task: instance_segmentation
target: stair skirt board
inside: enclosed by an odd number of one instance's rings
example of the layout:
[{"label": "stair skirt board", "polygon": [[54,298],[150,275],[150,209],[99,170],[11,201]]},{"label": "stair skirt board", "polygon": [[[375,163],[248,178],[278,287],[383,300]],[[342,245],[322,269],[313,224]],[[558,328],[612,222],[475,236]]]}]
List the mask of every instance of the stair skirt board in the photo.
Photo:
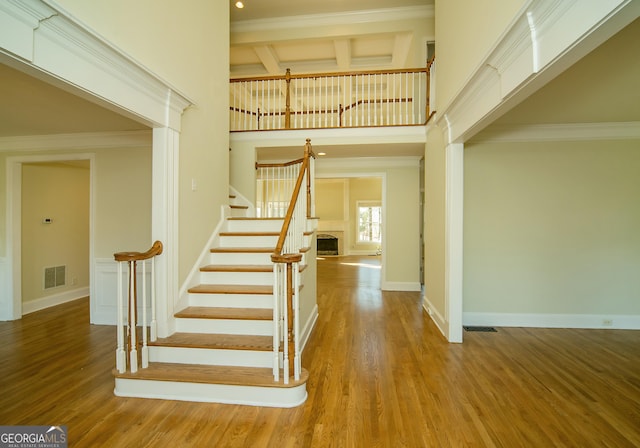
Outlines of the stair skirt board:
[{"label": "stair skirt board", "polygon": [[272,368],[274,359],[274,351],[220,349],[192,348],[161,346],[149,346],[149,361],[154,362],[188,364],[226,366],[255,367]]},{"label": "stair skirt board", "polygon": [[227,385],[184,382],[174,382],[151,380],[116,378],[114,394],[121,397],[144,398],[185,401],[202,402],[288,408],[299,406],[305,402],[307,398],[306,383],[289,388],[275,387]]},{"label": "stair skirt board", "polygon": [[186,318],[176,318],[175,328],[176,332],[191,333],[222,334],[232,334],[237,335],[241,334],[261,336],[269,336],[273,335],[273,321],[267,321],[246,320],[228,319],[208,319]]}]

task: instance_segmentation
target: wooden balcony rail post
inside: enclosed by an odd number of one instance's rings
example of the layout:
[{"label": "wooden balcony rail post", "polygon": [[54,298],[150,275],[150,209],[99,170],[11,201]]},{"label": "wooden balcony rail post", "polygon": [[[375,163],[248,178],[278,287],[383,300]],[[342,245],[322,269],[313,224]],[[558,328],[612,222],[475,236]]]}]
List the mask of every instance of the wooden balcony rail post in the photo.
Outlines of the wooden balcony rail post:
[{"label": "wooden balcony rail post", "polygon": [[[148,251],[143,253],[137,252],[120,252],[113,255],[118,264],[117,337],[116,360],[116,368],[121,373],[126,372],[127,354],[131,372],[135,373],[138,368],[138,345],[142,343],[142,368],[148,367],[147,331],[151,332],[152,341],[156,336],[155,328],[156,323],[155,308],[154,270],[153,257],[162,253],[163,247],[161,241],[156,241]],[[143,304],[142,339],[137,339],[137,325],[138,321],[137,310],[137,261],[144,261],[152,258],[152,295],[151,299],[152,315],[152,323],[148,326],[146,307],[146,289],[145,278],[143,278],[143,286],[142,290]],[[128,264],[127,325],[124,325],[122,290],[122,263]],[[146,268],[143,263],[143,277],[146,276]],[[126,333],[126,348],[125,345],[125,338],[123,333]]]},{"label": "wooden balcony rail post", "polygon": [[291,119],[290,114],[291,116],[290,103],[290,93],[291,73],[289,68],[287,68],[285,77],[286,85],[286,93],[285,116],[285,129],[291,129]]}]

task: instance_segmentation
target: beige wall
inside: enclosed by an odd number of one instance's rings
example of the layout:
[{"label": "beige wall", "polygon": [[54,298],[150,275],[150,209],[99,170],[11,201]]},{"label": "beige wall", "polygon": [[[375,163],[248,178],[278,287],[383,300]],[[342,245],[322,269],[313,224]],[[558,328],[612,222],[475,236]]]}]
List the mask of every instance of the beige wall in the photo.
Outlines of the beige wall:
[{"label": "beige wall", "polygon": [[[179,272],[180,282],[185,279],[220,219],[220,205],[228,202],[229,157],[228,114],[229,26],[229,3],[204,0],[191,0],[186,8],[183,2],[163,2],[161,7],[153,0],[112,0],[98,3],[81,0],[60,0],[60,4],[81,21],[164,79],[196,103],[183,114],[179,159]],[[196,190],[192,191],[192,181],[196,182]]]},{"label": "beige wall", "polygon": [[113,258],[114,252],[129,251],[146,251],[151,245],[151,148],[127,148],[100,151],[96,153],[95,185],[96,191],[95,254],[96,258]]},{"label": "beige wall", "polygon": [[[57,163],[41,164],[22,164],[22,257],[22,301],[26,302],[78,288],[89,288],[89,257],[90,177],[88,160],[78,164],[70,165]],[[66,266],[65,286],[44,289],[44,271],[46,267]],[[49,224],[43,223],[44,218],[49,218],[53,221]]]},{"label": "beige wall", "polygon": [[437,90],[435,110],[443,110],[449,103],[477,68],[481,61],[489,52],[500,35],[524,4],[525,0],[483,0],[467,2],[444,0],[436,0],[436,26]]},{"label": "beige wall", "polygon": [[348,216],[345,216],[345,200],[348,193],[348,179],[316,179],[315,184],[315,204],[316,216],[320,218],[320,224],[324,221],[344,221],[348,219]]},{"label": "beige wall", "polygon": [[429,128],[425,155],[425,194],[424,227],[424,257],[425,261],[424,270],[425,297],[432,307],[434,312],[445,318],[446,314],[445,289],[445,180],[445,147],[441,129],[435,126]]},{"label": "beige wall", "polygon": [[385,203],[386,231],[385,277],[381,280],[389,285],[400,284],[412,284],[419,285],[420,242],[419,217],[420,210],[419,201],[419,164],[417,160],[413,163],[394,166],[394,160],[390,158],[384,167],[367,167],[362,164],[358,167],[353,165],[333,166],[324,169],[319,162],[317,166],[317,174],[318,178],[327,177],[338,177],[342,174],[350,176],[362,177],[358,174],[385,176],[383,195],[387,198]]},{"label": "beige wall", "polygon": [[614,314],[640,315],[640,168],[640,141],[596,141],[569,142],[469,144],[465,149],[464,311],[491,313]]}]

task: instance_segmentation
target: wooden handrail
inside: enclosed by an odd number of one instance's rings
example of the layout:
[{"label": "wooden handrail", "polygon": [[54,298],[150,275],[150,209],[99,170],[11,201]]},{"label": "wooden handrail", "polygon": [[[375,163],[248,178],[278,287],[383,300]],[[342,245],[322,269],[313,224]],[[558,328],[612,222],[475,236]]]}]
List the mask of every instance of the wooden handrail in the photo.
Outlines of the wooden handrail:
[{"label": "wooden handrail", "polygon": [[137,261],[149,259],[157,255],[161,254],[163,250],[163,244],[159,241],[155,241],[152,246],[148,251],[142,253],[140,252],[120,252],[114,254],[115,261],[121,262],[128,261]]},{"label": "wooden handrail", "polygon": [[[325,77],[348,76],[387,74],[412,73],[419,73],[428,71],[426,67],[420,68],[390,69],[371,70],[336,72],[313,73],[301,74],[290,74],[288,78],[293,79],[320,78]],[[286,80],[287,74],[275,75],[251,77],[239,78],[231,78],[230,82],[262,81],[275,80]]]},{"label": "wooden handrail", "polygon": [[310,139],[306,139],[305,152],[302,163],[291,198],[286,214],[284,218],[284,222],[272,257],[272,262],[274,255],[277,257],[282,255],[282,251],[291,222],[296,205],[296,201],[301,189],[305,174],[309,169],[309,161],[310,157],[316,157],[311,148]]}]

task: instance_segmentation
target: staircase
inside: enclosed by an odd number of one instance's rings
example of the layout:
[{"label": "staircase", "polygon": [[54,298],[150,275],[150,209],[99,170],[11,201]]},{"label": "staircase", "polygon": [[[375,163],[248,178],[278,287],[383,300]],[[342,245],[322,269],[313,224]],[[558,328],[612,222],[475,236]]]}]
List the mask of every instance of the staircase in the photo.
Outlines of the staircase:
[{"label": "staircase", "polygon": [[[285,407],[298,406],[307,399],[306,384],[308,372],[303,369],[299,381],[289,377],[285,383],[282,367],[282,353],[275,354],[273,348],[273,266],[270,257],[275,248],[283,218],[262,219],[239,216],[247,212],[245,206],[231,206],[231,212],[218,236],[216,247],[211,249],[208,263],[199,270],[200,284],[188,289],[188,305],[175,313],[175,334],[149,343],[149,366],[134,372],[115,373],[115,393],[119,396]],[[274,380],[274,360],[277,355],[281,370],[278,381]],[[304,235],[310,246],[313,233],[309,232]],[[304,272],[305,260],[304,253],[299,272]]]}]

